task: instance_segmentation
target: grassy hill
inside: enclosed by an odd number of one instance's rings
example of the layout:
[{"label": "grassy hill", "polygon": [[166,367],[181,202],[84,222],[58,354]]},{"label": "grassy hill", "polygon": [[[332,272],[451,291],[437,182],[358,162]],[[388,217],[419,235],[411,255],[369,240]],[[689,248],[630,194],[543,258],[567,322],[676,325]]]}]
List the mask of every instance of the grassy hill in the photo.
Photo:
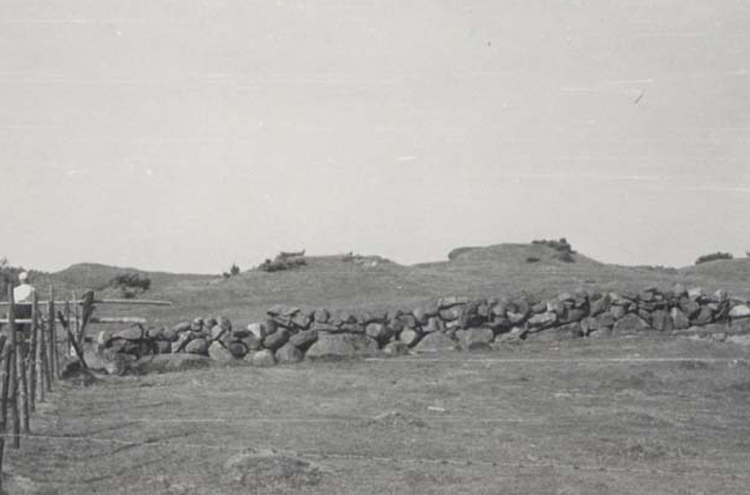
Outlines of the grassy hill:
[{"label": "grassy hill", "polygon": [[154,324],[165,324],[202,315],[224,315],[241,324],[263,318],[267,307],[279,303],[308,307],[388,309],[414,307],[427,301],[444,295],[489,296],[512,296],[524,293],[545,297],[581,287],[590,290],[640,290],[647,286],[668,287],[678,282],[688,286],[701,286],[708,291],[724,287],[740,297],[750,297],[750,259],[717,261],[680,269],[652,267],[634,267],[605,264],[579,253],[572,254],[574,262],[561,261],[556,250],[544,245],[520,244],[501,244],[485,247],[458,248],[445,261],[405,266],[377,256],[366,257],[353,261],[341,256],[315,256],[307,258],[307,265],[293,270],[268,273],[253,269],[227,279],[218,276],[153,272],[88,263],[74,265],[37,282],[42,287],[51,282],[59,294],[69,295],[72,290],[81,291],[85,288],[104,289],[112,277],[124,271],[134,271],[149,276],[153,282],[144,297],[174,301],[172,307],[100,308],[101,315],[131,314],[145,316]]}]

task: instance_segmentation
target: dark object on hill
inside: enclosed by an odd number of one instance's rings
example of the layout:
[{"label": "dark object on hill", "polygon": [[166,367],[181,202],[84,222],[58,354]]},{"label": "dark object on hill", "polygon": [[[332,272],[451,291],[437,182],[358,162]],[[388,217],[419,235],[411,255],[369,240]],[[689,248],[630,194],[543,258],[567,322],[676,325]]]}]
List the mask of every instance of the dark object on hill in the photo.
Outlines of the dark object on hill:
[{"label": "dark object on hill", "polygon": [[117,275],[111,279],[109,285],[114,288],[118,289],[121,293],[123,298],[133,298],[149,289],[151,284],[151,280],[147,275],[135,272],[125,272]]},{"label": "dark object on hill", "polygon": [[[548,240],[544,239],[538,240],[533,240],[531,244],[540,245],[544,245],[549,247],[561,253],[566,253],[573,254],[577,252],[573,249],[571,244],[564,237],[557,240]],[[571,259],[570,261],[575,261]]]},{"label": "dark object on hill", "polygon": [[362,255],[356,254],[352,252],[350,252],[342,256],[342,262],[353,262],[360,261],[364,258]]},{"label": "dark object on hill", "polygon": [[709,254],[701,256],[695,261],[696,266],[697,265],[708,262],[720,260],[729,260],[733,259],[733,255],[731,253],[721,252],[717,252],[715,253]]},{"label": "dark object on hill", "polygon": [[563,251],[558,253],[555,257],[559,260],[568,263],[573,263],[576,261],[571,252],[565,251]]},{"label": "dark object on hill", "polygon": [[273,261],[266,259],[258,268],[263,271],[271,273],[295,268],[308,264],[304,256],[305,250],[295,253],[281,252]]},{"label": "dark object on hill", "polygon": [[231,267],[230,268],[229,272],[223,272],[222,275],[225,278],[230,278],[230,277],[239,275],[241,271],[240,267],[236,264],[233,263]]},{"label": "dark object on hill", "polygon": [[540,261],[540,258],[536,257],[527,257],[525,261],[527,262],[525,263],[536,263]]}]

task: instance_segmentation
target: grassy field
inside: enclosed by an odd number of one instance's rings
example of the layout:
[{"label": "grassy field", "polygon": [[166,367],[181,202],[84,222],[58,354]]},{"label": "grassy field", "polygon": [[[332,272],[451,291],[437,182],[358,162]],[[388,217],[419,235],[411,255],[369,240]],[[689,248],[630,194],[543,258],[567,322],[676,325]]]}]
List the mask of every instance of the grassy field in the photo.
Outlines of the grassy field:
[{"label": "grassy field", "polygon": [[[526,342],[489,353],[461,353],[333,363],[310,362],[271,368],[236,366],[136,377],[104,377],[89,388],[63,381],[32,418],[33,436],[24,439],[21,451],[7,450],[5,487],[13,494],[236,494],[255,493],[380,494],[384,493],[577,494],[694,494],[746,494],[750,479],[750,349],[736,345],[649,335],[631,339]],[[199,316],[225,315],[238,326],[264,318],[266,309],[277,303],[330,308],[412,308],[442,295],[507,296],[529,293],[544,297],[581,287],[591,290],[639,290],[649,286],[669,287],[677,282],[710,290],[725,288],[738,297],[750,297],[750,259],[722,261],[680,269],[613,266],[576,254],[574,263],[561,262],[546,246],[501,245],[464,251],[452,260],[405,267],[374,256],[356,264],[335,256],[310,258],[303,269],[272,274],[251,270],[229,279],[204,275],[149,273],[153,286],[143,297],[174,301],[168,308],[99,308],[101,315],[136,314],[148,317],[152,325],[169,324]],[[60,295],[89,288],[102,289],[119,268],[83,263],[40,280],[38,284],[54,283]]]},{"label": "grassy field", "polygon": [[224,367],[144,377],[108,378],[87,388],[61,384],[48,403],[42,405],[32,424],[35,436],[23,439],[22,451],[10,453],[8,465],[14,476],[5,482],[12,494],[234,494],[257,493],[376,494],[390,493],[565,494],[747,494],[750,479],[750,356],[746,347],[662,337],[641,337],[617,340],[590,340],[550,344],[529,342],[490,353],[451,353],[433,356],[329,363],[310,363],[278,368]]},{"label": "grassy field", "polygon": [[[513,296],[525,293],[546,297],[580,288],[591,290],[641,290],[649,286],[669,287],[679,282],[687,287],[700,286],[707,290],[726,289],[734,296],[750,298],[750,258],[715,262],[679,269],[616,266],[598,262],[578,253],[573,264],[556,259],[557,252],[545,246],[522,244],[502,244],[467,251],[450,261],[404,266],[376,257],[367,258],[365,263],[344,262],[341,256],[308,257],[308,265],[295,270],[269,273],[252,269],[229,279],[204,275],[149,273],[153,286],[143,297],[174,301],[172,308],[101,308],[102,315],[138,315],[147,317],[153,325],[171,324],[198,316],[223,315],[242,325],[264,319],[266,309],[277,303],[296,305],[305,308],[327,307],[333,309],[411,309],[441,296],[452,295],[483,297]],[[105,287],[109,279],[122,270],[104,265],[81,264],[51,275],[40,281],[40,287],[52,281],[61,295],[68,295],[74,289],[80,293],[83,289]],[[526,258],[539,258],[538,262],[528,263]]]}]

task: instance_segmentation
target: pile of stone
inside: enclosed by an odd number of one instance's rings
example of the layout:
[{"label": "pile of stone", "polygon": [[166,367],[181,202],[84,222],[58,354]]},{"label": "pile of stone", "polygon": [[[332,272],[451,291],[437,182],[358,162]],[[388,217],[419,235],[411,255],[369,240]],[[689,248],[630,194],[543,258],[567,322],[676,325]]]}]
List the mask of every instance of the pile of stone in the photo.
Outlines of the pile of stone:
[{"label": "pile of stone", "polygon": [[528,340],[555,340],[619,336],[642,332],[688,333],[697,329],[708,329],[718,333],[750,333],[750,305],[745,301],[731,298],[722,290],[707,294],[699,288],[687,290],[679,284],[668,291],[650,287],[638,293],[590,292],[580,290],[543,301],[528,296],[514,299],[470,299],[462,297],[447,297],[411,311],[365,311],[359,312],[312,310],[280,305],[269,308],[266,321],[250,324],[243,328],[234,328],[227,318],[200,318],[165,329],[154,330],[130,329],[114,334],[100,344],[114,352],[134,354],[183,353],[203,355],[222,361],[245,360],[259,366],[270,366],[280,362],[297,362],[303,359],[337,358],[354,356],[395,355],[411,352],[435,352],[451,350],[485,350],[510,343]]}]

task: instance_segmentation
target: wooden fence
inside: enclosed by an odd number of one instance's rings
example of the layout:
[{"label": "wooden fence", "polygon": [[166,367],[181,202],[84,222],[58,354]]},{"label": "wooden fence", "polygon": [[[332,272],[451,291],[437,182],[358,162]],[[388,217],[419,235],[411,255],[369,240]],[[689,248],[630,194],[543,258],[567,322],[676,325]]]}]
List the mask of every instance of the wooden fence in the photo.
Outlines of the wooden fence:
[{"label": "wooden fence", "polygon": [[[31,416],[36,408],[37,401],[44,402],[47,394],[54,390],[55,383],[62,376],[60,350],[74,348],[76,358],[81,362],[82,373],[89,373],[83,350],[83,341],[87,325],[117,323],[146,324],[146,319],[135,317],[97,317],[93,315],[96,304],[149,305],[168,306],[171,302],[122,299],[97,299],[91,290],[79,300],[73,292],[73,300],[56,301],[51,287],[48,301],[40,301],[37,294],[33,293],[30,318],[15,319],[17,306],[11,285],[8,289],[8,301],[0,304],[8,307],[7,317],[0,320],[0,327],[7,326],[7,331],[0,332],[0,361],[2,369],[2,379],[0,383],[0,493],[2,493],[2,468],[7,438],[11,439],[13,449],[20,449],[22,436],[31,433]],[[64,331],[62,339],[58,335],[58,322]]]}]

